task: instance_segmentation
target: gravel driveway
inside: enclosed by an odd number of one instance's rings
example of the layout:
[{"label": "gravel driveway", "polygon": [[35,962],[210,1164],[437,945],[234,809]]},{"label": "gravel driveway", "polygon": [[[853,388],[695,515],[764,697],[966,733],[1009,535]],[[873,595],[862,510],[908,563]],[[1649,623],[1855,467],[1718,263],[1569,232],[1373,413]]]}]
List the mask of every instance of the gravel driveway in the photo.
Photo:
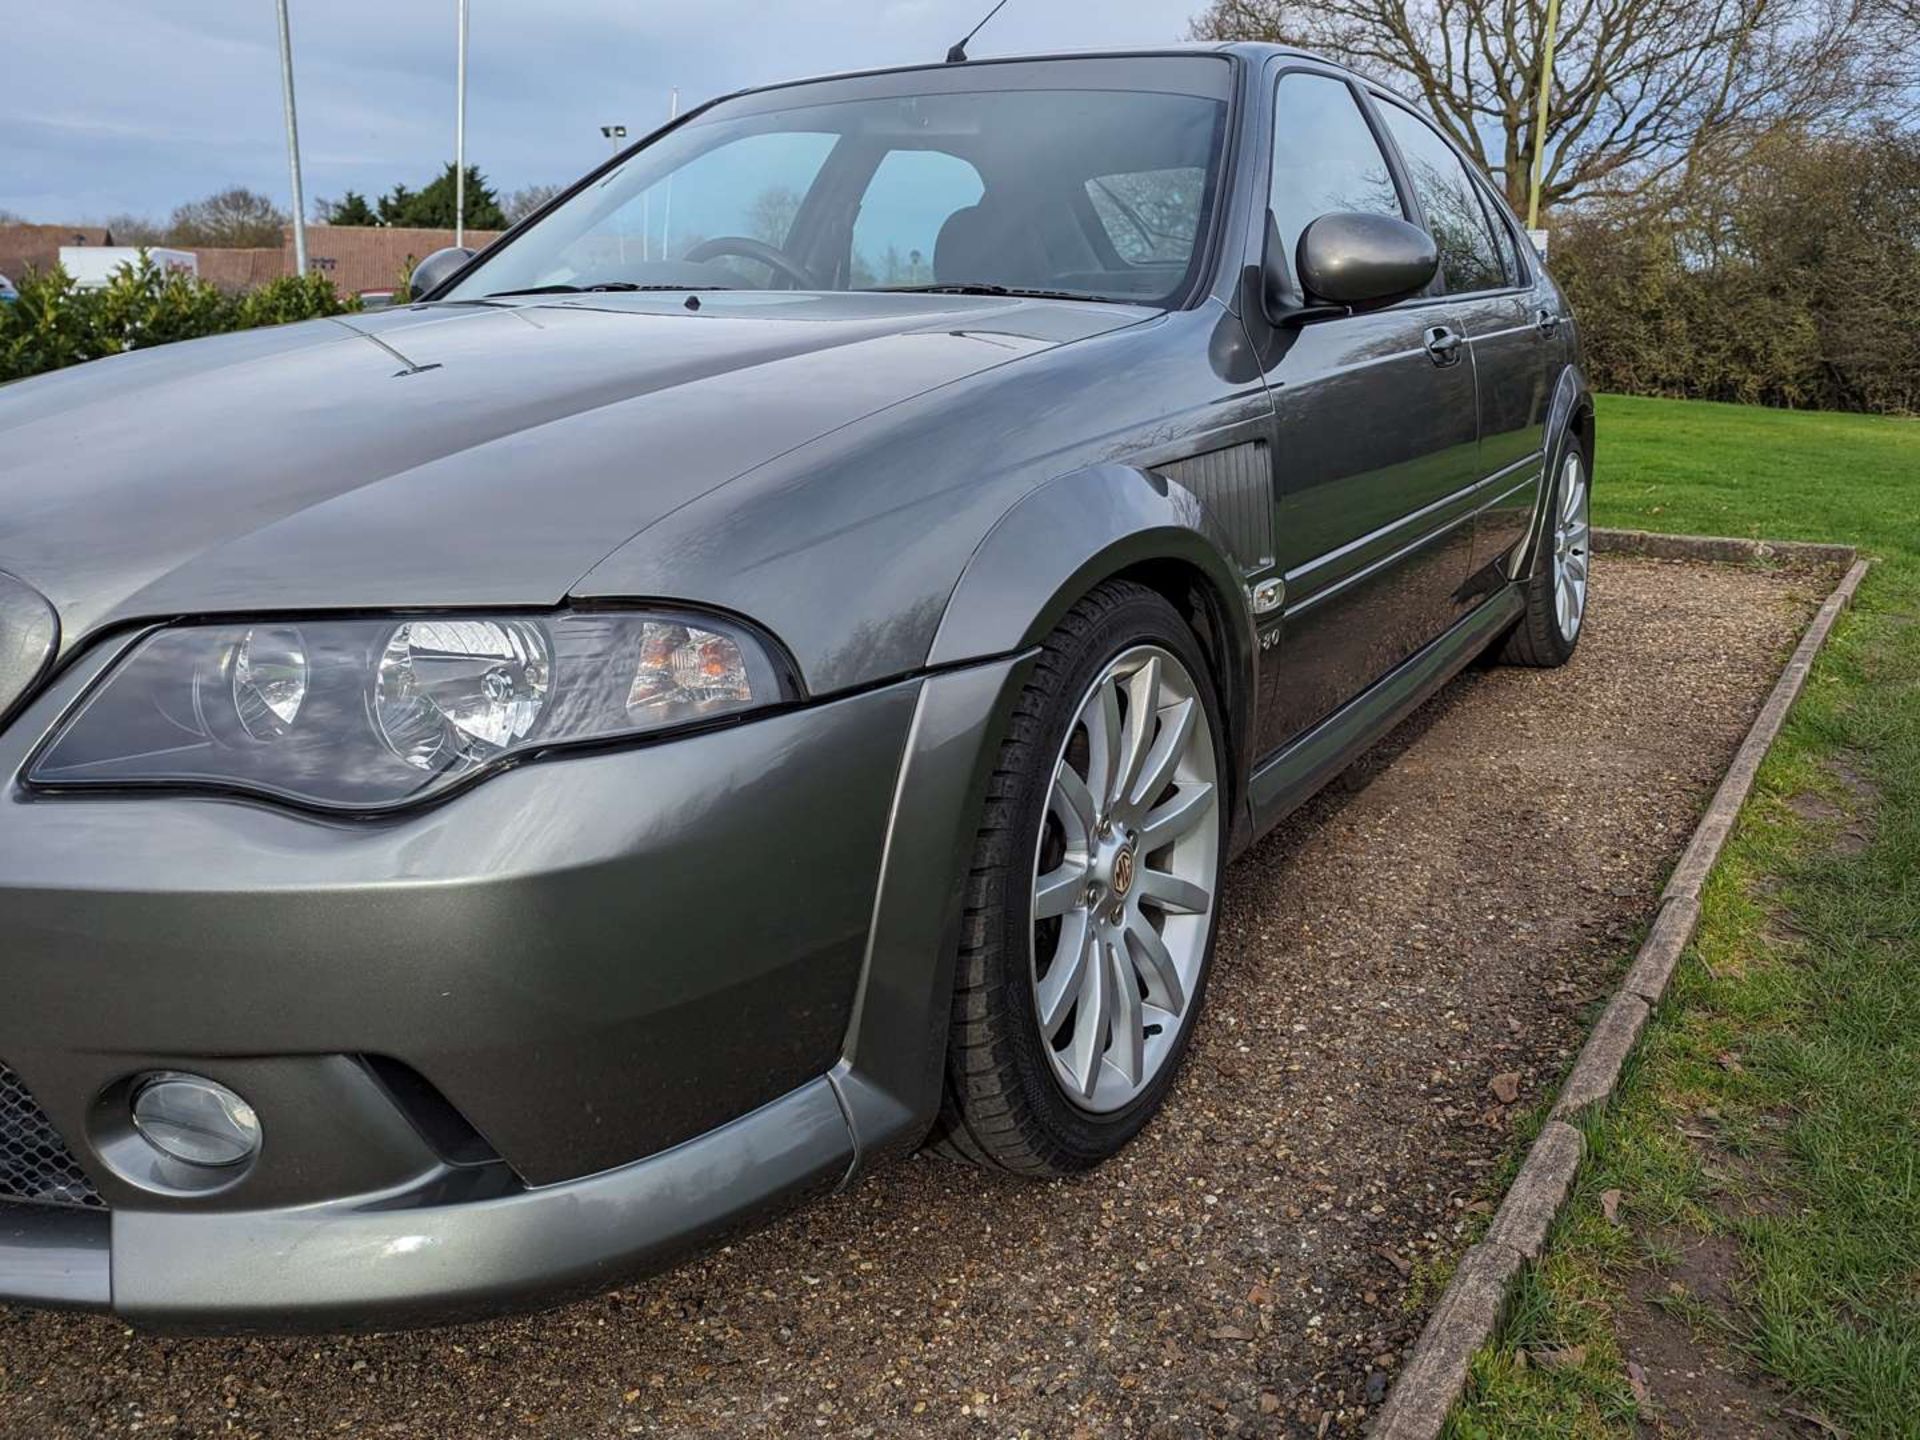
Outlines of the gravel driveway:
[{"label": "gravel driveway", "polygon": [[1602,557],[1588,634],[1573,665],[1559,672],[1472,670],[1231,870],[1215,981],[1191,1061],[1164,1114],[1126,1155],[1088,1178],[1033,1186],[918,1157],[679,1272],[545,1316],[464,1329],[348,1339],[229,1342],[140,1338],[111,1321],[0,1310],[0,1435],[318,1436],[879,1435],[1311,1435],[1359,1430],[1437,1294],[1436,1276],[1485,1198],[1514,1116],[1549,1093],[1652,908],[1657,888],[1825,586],[1813,577]]}]

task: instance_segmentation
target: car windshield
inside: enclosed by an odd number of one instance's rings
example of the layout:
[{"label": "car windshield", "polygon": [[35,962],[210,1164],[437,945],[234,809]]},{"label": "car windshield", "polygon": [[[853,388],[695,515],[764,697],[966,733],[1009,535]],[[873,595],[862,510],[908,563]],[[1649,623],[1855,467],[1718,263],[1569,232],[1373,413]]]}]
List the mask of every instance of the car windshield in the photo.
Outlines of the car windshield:
[{"label": "car windshield", "polygon": [[1189,287],[1214,201],[1225,122],[1224,102],[1191,94],[1109,89],[996,89],[808,102],[808,96],[837,88],[829,82],[723,104],[620,162],[488,258],[444,298],[462,301],[541,291],[720,288],[778,290],[976,289],[1167,304]]}]

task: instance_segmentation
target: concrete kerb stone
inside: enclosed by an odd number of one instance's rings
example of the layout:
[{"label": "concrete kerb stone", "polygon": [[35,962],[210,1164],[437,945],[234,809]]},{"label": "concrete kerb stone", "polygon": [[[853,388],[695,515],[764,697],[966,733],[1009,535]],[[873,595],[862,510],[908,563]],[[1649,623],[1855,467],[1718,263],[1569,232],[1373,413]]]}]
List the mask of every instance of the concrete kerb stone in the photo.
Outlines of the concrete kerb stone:
[{"label": "concrete kerb stone", "polygon": [[1727,537],[1676,535],[1625,529],[1596,528],[1592,533],[1594,549],[1599,553],[1617,553],[1653,559],[1697,560],[1718,563],[1769,563],[1846,566],[1853,563],[1857,553],[1854,547],[1839,544]]},{"label": "concrete kerb stone", "polygon": [[1651,1008],[1640,996],[1621,991],[1601,1015],[1566,1080],[1552,1114],[1556,1118],[1567,1119],[1610,1098],[1624,1066],[1650,1016]]},{"label": "concrete kerb stone", "polygon": [[1503,1245],[1482,1242],[1465,1252],[1441,1299],[1419,1337],[1371,1432],[1376,1440],[1430,1440],[1440,1434],[1452,1405],[1464,1386],[1473,1356],[1500,1322],[1508,1288],[1526,1260],[1519,1252]]},{"label": "concrete kerb stone", "polygon": [[1857,560],[1816,615],[1738,751],[1663,892],[1663,900],[1685,897],[1697,900],[1753,786],[1759,769],[1782,726],[1839,614],[1849,605],[1871,562]]},{"label": "concrete kerb stone", "polygon": [[1533,1144],[1487,1232],[1485,1243],[1502,1245],[1530,1261],[1539,1258],[1551,1223],[1567,1199],[1584,1153],[1584,1137],[1578,1129],[1560,1120],[1550,1120]]},{"label": "concrete kerb stone", "polygon": [[1682,953],[1693,936],[1701,911],[1700,901],[1692,895],[1671,896],[1662,902],[1653,926],[1623,981],[1623,989],[1655,1007],[1662,999]]}]

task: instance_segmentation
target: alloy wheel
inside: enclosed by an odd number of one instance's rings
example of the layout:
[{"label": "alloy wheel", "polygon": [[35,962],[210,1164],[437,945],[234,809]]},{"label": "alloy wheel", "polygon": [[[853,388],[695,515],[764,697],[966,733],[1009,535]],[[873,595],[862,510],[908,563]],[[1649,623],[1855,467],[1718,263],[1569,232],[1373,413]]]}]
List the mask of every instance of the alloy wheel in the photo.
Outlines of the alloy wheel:
[{"label": "alloy wheel", "polygon": [[1554,593],[1556,618],[1562,637],[1569,642],[1578,636],[1586,607],[1590,550],[1589,491],[1582,458],[1577,451],[1568,454],[1563,463],[1553,541]]},{"label": "alloy wheel", "polygon": [[1131,647],[1108,664],[1084,695],[1056,762],[1035,860],[1032,902],[1032,980],[1037,1017],[1056,1079],[1071,1102],[1091,1112],[1121,1109],[1146,1089],[1176,1049],[1205,961],[1221,862],[1217,764],[1210,720],[1195,679],[1175,656],[1156,645]]}]

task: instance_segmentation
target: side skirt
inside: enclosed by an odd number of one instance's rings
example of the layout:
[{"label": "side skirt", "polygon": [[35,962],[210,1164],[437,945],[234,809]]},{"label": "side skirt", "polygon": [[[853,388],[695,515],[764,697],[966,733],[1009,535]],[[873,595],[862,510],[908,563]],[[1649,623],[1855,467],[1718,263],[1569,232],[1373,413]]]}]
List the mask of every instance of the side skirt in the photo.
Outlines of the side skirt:
[{"label": "side skirt", "polygon": [[1375,744],[1493,642],[1524,613],[1525,603],[1520,587],[1511,583],[1362,693],[1255,767],[1249,783],[1253,838],[1264,834]]}]

